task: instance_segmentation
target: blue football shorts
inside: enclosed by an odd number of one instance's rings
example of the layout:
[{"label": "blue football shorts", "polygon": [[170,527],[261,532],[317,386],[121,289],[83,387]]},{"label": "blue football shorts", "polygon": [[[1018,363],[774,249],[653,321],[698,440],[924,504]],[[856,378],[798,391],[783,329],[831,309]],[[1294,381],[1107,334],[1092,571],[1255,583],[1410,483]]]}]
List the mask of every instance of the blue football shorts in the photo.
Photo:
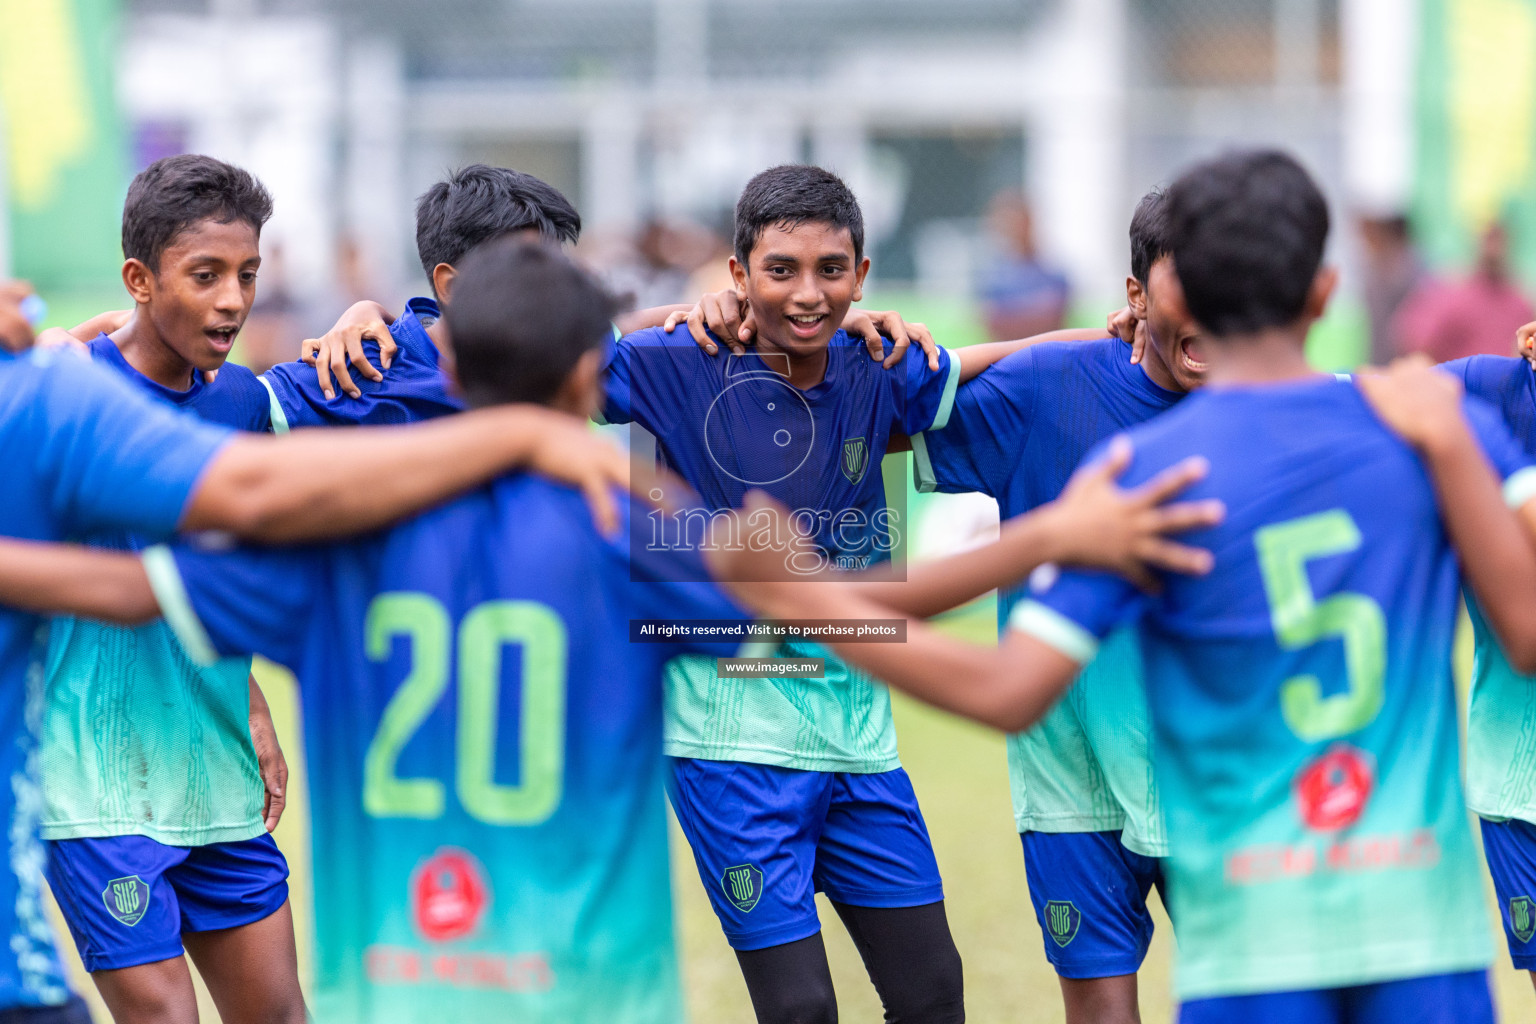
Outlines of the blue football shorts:
[{"label": "blue football shorts", "polygon": [[288,896],[288,864],[269,834],[251,839],[193,847],[173,847],[139,835],[49,841],[47,879],[66,920],[87,971],[120,969],[182,956],[181,934],[237,927],[259,921],[280,909]]},{"label": "blue football shorts", "polygon": [[1179,1009],[1178,1024],[1494,1024],[1494,1011],[1486,971],[1429,976],[1349,987],[1211,998],[1185,1002]]},{"label": "blue football shorts", "polygon": [[1516,819],[1499,822],[1484,819],[1480,821],[1485,856],[1494,885],[1511,959],[1516,969],[1536,971],[1536,825]]},{"label": "blue football shorts", "polygon": [[1140,968],[1155,929],[1146,901],[1153,886],[1163,887],[1162,862],[1127,849],[1122,843],[1120,830],[1096,832],[1052,833],[1032,831],[1021,834],[1029,893],[1041,930],[1047,958],[1061,978],[1087,979],[1135,974]]},{"label": "blue football shorts", "polygon": [[742,952],[790,943],[816,934],[820,928],[814,896],[820,890],[836,903],[865,907],[890,908],[928,905],[943,900],[942,884],[929,837],[907,774],[902,769],[870,774],[814,772],[750,763],[673,758],[669,789],[676,814],[692,850],[703,883],[731,947]]}]

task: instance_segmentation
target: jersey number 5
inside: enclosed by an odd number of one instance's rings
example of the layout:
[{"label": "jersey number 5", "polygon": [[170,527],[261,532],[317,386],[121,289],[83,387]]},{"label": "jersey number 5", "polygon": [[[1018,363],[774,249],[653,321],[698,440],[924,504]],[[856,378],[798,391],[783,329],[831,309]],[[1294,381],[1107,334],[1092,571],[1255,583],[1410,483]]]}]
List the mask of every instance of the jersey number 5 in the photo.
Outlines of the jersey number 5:
[{"label": "jersey number 5", "polygon": [[[457,635],[456,794],[470,816],[489,825],[536,825],[551,816],[562,797],[565,750],[567,635],[563,622],[551,608],[538,602],[495,600],[477,605],[461,621]],[[365,755],[363,805],[369,816],[436,819],[445,813],[445,786],[433,778],[400,779],[395,772],[401,752],[441,700],[449,682],[451,623],[446,609],[436,599],[422,593],[397,592],[378,595],[369,606],[365,625],[367,657],[378,663],[390,657],[393,637],[407,637],[411,646],[411,670],[387,705]],[[495,766],[503,652],[514,644],[521,649],[520,774],[516,786],[497,784]]]},{"label": "jersey number 5", "polygon": [[1255,544],[1277,643],[1284,650],[1297,651],[1334,636],[1343,641],[1348,690],[1325,698],[1318,677],[1302,674],[1285,680],[1280,689],[1281,711],[1290,730],[1303,740],[1316,742],[1357,732],[1373,720],[1383,705],[1386,662],[1386,620],[1378,602],[1360,593],[1342,592],[1318,602],[1305,568],[1308,560],[1351,552],[1360,546],[1362,538],[1353,518],[1344,509],[1334,509],[1262,528],[1255,532]]}]

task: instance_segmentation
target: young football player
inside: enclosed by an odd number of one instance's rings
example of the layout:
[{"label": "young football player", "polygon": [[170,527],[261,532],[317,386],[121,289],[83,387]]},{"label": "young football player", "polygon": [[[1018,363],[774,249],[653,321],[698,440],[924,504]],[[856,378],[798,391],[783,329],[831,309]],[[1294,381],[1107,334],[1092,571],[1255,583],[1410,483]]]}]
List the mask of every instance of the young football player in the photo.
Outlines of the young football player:
[{"label": "young football player", "polygon": [[[1530,973],[1536,982],[1536,855],[1536,748],[1531,745],[1536,716],[1536,678],[1516,672],[1502,651],[1498,639],[1471,593],[1466,601],[1474,629],[1474,664],[1467,725],[1466,760],[1467,802],[1479,816],[1484,854],[1494,883],[1512,965]],[[1443,364],[1440,368],[1456,376],[1467,392],[1492,404],[1527,455],[1536,459],[1536,374],[1524,358],[1477,355]],[[1522,340],[1531,337],[1536,324],[1521,330]]]},{"label": "young football player", "polygon": [[[48,879],[83,961],[117,1022],[191,1019],[197,1001],[183,953],[184,941],[222,1012],[230,1020],[302,1021],[305,1013],[287,893],[287,863],[269,834],[282,812],[281,758],[269,715],[246,658],[198,669],[162,622],[132,630],[63,617],[50,624],[41,754],[44,801],[41,834],[48,843]],[[137,307],[126,326],[87,344],[91,356],[150,397],[225,427],[263,433],[270,427],[267,394],[250,370],[224,362],[254,300],[261,228],[272,212],[271,196],[249,173],[206,156],[182,155],[159,160],[139,174],[129,187],[123,217],[124,282]],[[88,538],[98,545],[136,550],[143,542],[120,531]],[[260,765],[257,741],[274,764]],[[210,384],[203,374],[222,369]]]},{"label": "young football player", "polygon": [[[14,456],[7,467],[6,501],[0,504],[0,535],[44,540],[121,530],[138,535],[164,536],[177,527],[224,530],[266,542],[333,536],[375,528],[517,465],[530,465],[581,485],[600,523],[611,530],[615,512],[609,486],[629,481],[628,458],[548,410],[506,407],[408,429],[326,433],[281,440],[241,435],[179,415],[124,383],[120,375],[64,351],[25,352],[33,333],[19,303],[30,290],[7,284],[0,292],[0,447]],[[83,1004],[70,999],[43,910],[41,888],[45,854],[37,831],[43,807],[36,742],[46,693],[38,644],[46,642],[46,627],[36,616],[0,610],[0,720],[6,733],[0,747],[0,817],[7,821],[9,871],[0,873],[0,1010],[21,1022],[83,1021]]]},{"label": "young football player", "polygon": [[[1042,717],[1116,627],[1137,623],[1154,737],[1154,764],[1167,824],[1170,908],[1179,930],[1180,1022],[1368,1024],[1490,1021],[1488,921],[1458,771],[1457,708],[1450,670],[1459,563],[1515,667],[1536,669],[1536,635],[1528,611],[1536,595],[1536,473],[1486,404],[1463,398],[1448,375],[1342,381],[1308,368],[1303,345],[1337,278],[1322,262],[1329,215],[1318,188],[1294,159],[1268,151],[1235,154],[1195,167],[1170,188],[1168,214],[1177,285],[1172,297],[1201,327],[1207,386],[1176,409],[1128,432],[1132,482],[1196,452],[1209,460],[1210,473],[1190,494],[1223,500],[1228,513],[1221,525],[1189,535],[1215,555],[1209,576],[1160,578],[1154,595],[1108,574],[1066,572],[1017,607],[998,651],[960,644],[911,624],[905,650],[839,644],[840,653],[919,696],[1001,727],[1019,728]],[[844,617],[881,614],[834,585],[781,584],[740,591],[767,615]]]},{"label": "young football player", "polygon": [[[315,813],[354,853],[345,871],[316,873],[316,889],[337,902],[355,955],[321,964],[320,1018],[347,1023],[510,1017],[526,1024],[670,1024],[680,1019],[662,797],[662,664],[684,651],[727,652],[737,644],[632,644],[629,619],[742,619],[742,612],[704,579],[699,552],[685,545],[651,545],[648,515],[615,540],[600,536],[569,489],[517,474],[375,537],[325,548],[204,550],[194,544],[143,556],[0,543],[0,599],[135,622],[162,610],[190,650],[204,658],[259,650],[294,668],[301,681],[315,784]],[[541,399],[579,422],[599,404],[609,301],[590,278],[553,250],[502,240],[465,260],[460,297],[448,310],[448,336],[470,405]],[[1209,506],[1156,506],[1196,477],[1197,467],[1183,465],[1149,487],[1123,494],[1111,484],[1117,469],[1095,467],[1041,514],[1006,528],[1000,542],[937,566],[915,568],[908,583],[870,582],[861,586],[913,615],[937,613],[1049,558],[1138,572],[1145,563],[1201,572],[1209,556],[1160,539],[1163,534],[1213,519]],[[336,973],[358,977],[358,984],[338,987]]]},{"label": "young football player", "polygon": [[[1125,628],[1106,641],[1072,690],[1034,727],[1007,740],[1016,827],[1021,835],[1030,894],[1045,942],[1045,953],[1059,975],[1068,1024],[1139,1021],[1136,976],[1154,930],[1146,896],[1161,879],[1159,860],[1168,852],[1148,751],[1148,728],[1134,631]],[[918,490],[979,491],[995,497],[1005,520],[1055,498],[1085,454],[1097,444],[1168,409],[1203,380],[1194,323],[1170,308],[1173,270],[1168,244],[1166,196],[1155,190],[1142,198],[1130,222],[1131,273],[1126,282],[1129,311],[1148,339],[1139,365],[1131,364],[1131,344],[1117,339],[1037,344],[1003,359],[960,387],[947,425],[912,438]],[[1024,593],[1019,588],[999,595],[998,620],[1002,629]]]}]

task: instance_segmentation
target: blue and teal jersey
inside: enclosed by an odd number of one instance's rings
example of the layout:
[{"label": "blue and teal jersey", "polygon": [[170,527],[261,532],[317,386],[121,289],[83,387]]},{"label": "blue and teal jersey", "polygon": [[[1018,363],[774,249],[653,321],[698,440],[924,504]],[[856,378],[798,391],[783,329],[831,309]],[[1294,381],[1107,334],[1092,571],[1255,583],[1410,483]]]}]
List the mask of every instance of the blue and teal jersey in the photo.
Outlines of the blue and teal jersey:
[{"label": "blue and teal jersey", "polygon": [[[461,411],[464,407],[440,367],[440,355],[426,329],[440,317],[438,305],[432,298],[412,298],[389,329],[399,350],[381,382],[374,382],[354,372],[353,379],[362,395],[355,400],[338,390],[336,399],[325,399],[314,368],[298,360],[273,366],[259,378],[269,392],[271,417],[276,432],[281,433],[293,428],[314,426],[403,424]],[[362,346],[371,364],[380,365],[378,342],[365,339]]]},{"label": "blue and teal jersey", "polygon": [[[1517,673],[1509,663],[1470,592],[1464,594],[1474,629],[1474,663],[1468,718],[1466,761],[1467,799],[1473,811],[1492,820],[1518,819],[1536,823],[1536,678]],[[1527,455],[1536,458],[1536,372],[1521,358],[1478,355],[1443,364],[1442,368],[1461,379],[1467,392],[1492,404]]]},{"label": "blue and teal jersey", "polygon": [[[263,834],[263,786],[249,732],[249,658],[231,658],[204,669],[194,665],[163,621],[130,628],[61,616],[50,623],[41,750],[44,808],[41,834],[48,840],[140,835],[179,847],[250,839]],[[226,364],[209,384],[199,372],[185,392],[166,388],[135,370],[110,338],[102,335],[88,345],[92,358],[153,399],[212,423],[244,431],[264,432],[271,426],[268,393],[244,366]],[[144,540],[127,533],[111,532],[74,538],[101,547],[139,551]]]},{"label": "blue and teal jersey", "polygon": [[[947,427],[912,437],[918,489],[984,493],[996,498],[1003,518],[1018,516],[1056,498],[1087,452],[1101,442],[1168,409],[1184,396],[1158,386],[1130,358],[1130,345],[1112,337],[1100,341],[1039,344],[1009,355],[960,387]],[[1166,855],[1167,845],[1150,767],[1149,730],[1134,630],[1123,629],[1107,640],[1067,696],[1031,729],[1007,737],[1015,823],[1020,832],[1091,832],[1121,830],[1125,846],[1148,857]],[[999,627],[1003,626],[1023,593],[1022,588],[998,594]]]},{"label": "blue and teal jersey", "polygon": [[[1130,433],[1135,455],[1123,482],[1134,487],[1191,454],[1209,458],[1210,474],[1184,496],[1222,499],[1228,511],[1222,524],[1185,536],[1215,556],[1209,576],[1165,576],[1161,595],[1147,598],[1118,576],[1072,571],[1017,607],[1010,623],[1083,662],[1091,659],[1097,639],[1130,621],[1138,626],[1154,737],[1154,764],[1167,822],[1170,913],[1179,926],[1178,990],[1182,999],[1351,985],[1484,968],[1491,955],[1485,897],[1459,776],[1457,706],[1450,668],[1459,571],[1425,470],[1415,454],[1380,423],[1351,382],[1313,379],[1268,386],[1209,389]],[[1469,398],[1466,412],[1515,504],[1530,496],[1536,472],[1486,404]]]},{"label": "blue and teal jersey", "polygon": [[[68,353],[41,351],[17,357],[0,354],[0,452],[5,452],[5,500],[0,503],[0,535],[50,542],[117,529],[161,537],[175,529],[202,470],[229,434],[147,401],[110,371]],[[62,1003],[68,994],[44,912],[41,891],[44,851],[37,832],[43,809],[37,746],[44,705],[43,655],[47,629],[41,619],[0,608],[0,805],[9,853],[0,875],[0,1008]]]},{"label": "blue and teal jersey", "polygon": [[[856,570],[889,558],[897,524],[886,504],[881,465],[892,432],[912,434],[942,426],[948,419],[958,379],[959,361],[943,350],[938,371],[930,370],[925,353],[915,347],[890,371],[871,358],[863,343],[838,330],[829,344],[824,380],[807,390],[797,389],[760,353],[707,355],[684,330],[669,334],[657,327],[625,336],[609,352],[604,418],[611,423],[635,423],[654,436],[659,462],[688,481],[709,509],[738,508],[747,490],[758,487],[784,503],[812,541],[796,564],[812,571],[827,565]],[[682,659],[668,675],[667,754],[698,759],[753,762],[800,770],[878,772],[899,767],[887,690],[833,658],[820,680],[720,679],[708,660]],[[817,645],[788,643],[781,648],[792,656],[826,657]]]},{"label": "blue and teal jersey", "polygon": [[294,670],[300,684],[313,817],[326,840],[314,849],[317,944],[315,1015],[335,1024],[507,1019],[533,1024],[673,1024],[682,1018],[673,937],[661,747],[664,662],[684,652],[730,655],[737,645],[630,644],[630,619],[679,617],[740,620],[747,617],[707,580],[697,553],[636,547],[597,535],[580,494],[535,477],[517,474],[373,537],[335,546],[294,549],[154,549],[144,556],[164,611],[189,649],[204,656],[260,653]]}]

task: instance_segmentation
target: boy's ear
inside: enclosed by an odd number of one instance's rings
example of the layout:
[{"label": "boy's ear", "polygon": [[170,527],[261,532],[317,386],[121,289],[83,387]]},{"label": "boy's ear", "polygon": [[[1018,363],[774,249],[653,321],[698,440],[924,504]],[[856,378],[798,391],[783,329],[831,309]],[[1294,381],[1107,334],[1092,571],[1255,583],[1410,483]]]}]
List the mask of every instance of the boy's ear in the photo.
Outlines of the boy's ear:
[{"label": "boy's ear", "polygon": [[601,411],[604,392],[602,377],[603,351],[600,347],[585,352],[562,383],[556,396],[555,407],[589,419]]},{"label": "boy's ear", "polygon": [[1127,304],[1135,318],[1139,320],[1147,320],[1147,297],[1145,288],[1139,280],[1133,275],[1128,275],[1126,279],[1126,288]]},{"label": "boy's ear", "polygon": [[449,302],[453,284],[456,278],[456,269],[449,263],[439,263],[433,269],[431,277],[432,288],[440,303],[445,304]]},{"label": "boy's ear", "polygon": [[861,261],[856,271],[856,283],[852,298],[854,302],[862,301],[862,291],[864,283],[871,265],[869,257],[865,257]]},{"label": "boy's ear", "polygon": [[1327,306],[1338,285],[1339,273],[1335,266],[1323,266],[1316,274],[1308,292],[1305,314],[1308,320],[1319,320],[1326,311]]},{"label": "boy's ear", "polygon": [[126,289],[135,303],[141,305],[148,304],[151,300],[154,275],[144,262],[136,258],[129,258],[124,263],[122,269],[122,279]]},{"label": "boy's ear", "polygon": [[747,268],[739,262],[736,256],[732,255],[729,259],[728,265],[739,299],[745,299],[747,280]]}]

